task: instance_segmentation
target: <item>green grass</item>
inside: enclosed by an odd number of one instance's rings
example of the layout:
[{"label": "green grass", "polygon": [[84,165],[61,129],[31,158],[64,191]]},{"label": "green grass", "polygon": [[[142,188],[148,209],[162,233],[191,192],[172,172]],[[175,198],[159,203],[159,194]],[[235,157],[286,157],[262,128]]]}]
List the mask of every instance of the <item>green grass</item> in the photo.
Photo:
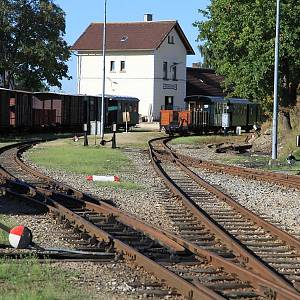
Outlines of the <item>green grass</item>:
[{"label": "green grass", "polygon": [[0,147],[1,147],[15,143],[22,142],[29,140],[43,139],[47,139],[60,138],[72,136],[72,134],[68,133],[58,134],[52,133],[54,134],[48,133],[40,133],[36,134],[32,134],[16,135],[12,135],[12,134],[5,136],[6,135],[1,135],[0,138]]},{"label": "green grass", "polygon": [[75,143],[69,139],[63,139],[39,145],[28,152],[28,156],[35,164],[43,166],[47,168],[55,170],[55,169],[83,175],[117,175],[121,177],[121,183],[95,183],[100,187],[110,187],[114,189],[139,189],[142,187],[130,181],[125,181],[122,177],[122,172],[127,172],[128,170],[135,171],[131,161],[122,153],[121,149],[112,149],[108,147],[98,146],[91,145],[87,147],[82,147],[82,141]]},{"label": "green grass", "polygon": [[[121,148],[121,149],[129,147],[142,149],[144,150],[148,149],[148,141],[151,139],[165,136],[165,134],[161,132],[139,131],[131,131],[127,133],[123,132],[118,132],[116,135],[116,141],[117,147]],[[89,136],[89,145],[92,145],[91,146],[95,144],[95,140],[94,136]],[[111,140],[113,134],[109,133],[104,135],[104,139],[107,140]],[[110,142],[104,147],[108,148],[111,148],[111,144]],[[96,142],[96,144],[99,144],[99,137],[97,137]],[[80,141],[81,145],[83,143],[82,138]]]},{"label": "green grass", "polygon": [[[1,223],[6,226],[10,228],[13,228],[11,227],[16,226],[16,223],[12,221],[9,217],[4,215],[0,215],[0,223]],[[8,234],[4,231],[1,228],[0,231],[0,244],[9,244],[8,238]]]},{"label": "green grass", "polygon": [[69,282],[71,277],[76,277],[80,274],[73,272],[67,272],[60,270],[56,270],[48,264],[39,264],[35,258],[31,258],[29,259],[24,259],[21,261],[13,261],[9,259],[0,259],[0,300],[34,300],[75,299],[91,299],[92,295],[72,286]]},{"label": "green grass", "polygon": [[201,144],[220,143],[224,143],[228,142],[233,143],[242,143],[244,142],[246,137],[244,136],[233,136],[229,135],[227,136],[217,135],[199,136],[193,135],[195,136],[188,136],[180,137],[173,139],[170,143],[175,145],[182,144],[194,145],[196,146]]},{"label": "green grass", "polygon": [[79,144],[76,144],[69,140],[54,142],[46,144],[42,144],[30,150],[29,155],[30,159],[35,163],[39,164],[47,168],[50,168],[63,170],[77,174],[90,175],[102,174],[105,175],[114,175],[118,172],[125,170],[130,167],[130,160],[122,153],[120,149],[111,149],[98,146],[81,147]]},{"label": "green grass", "polygon": [[135,183],[126,181],[124,182],[120,181],[122,182],[95,182],[96,185],[100,187],[109,187],[116,190],[120,190],[124,189],[129,190],[141,190],[142,188],[142,186]]},{"label": "green grass", "polygon": [[245,155],[241,154],[239,155],[233,155],[232,157],[228,157],[228,156],[222,158],[221,155],[219,161],[226,164],[242,165],[242,166],[254,168],[259,168],[265,170],[274,171],[278,171],[287,172],[291,174],[295,174],[299,173],[300,169],[300,162],[295,162],[295,164],[291,165],[287,164],[286,157],[282,157],[280,158],[276,161],[271,164],[273,165],[269,165],[271,158],[270,156],[254,155]]}]

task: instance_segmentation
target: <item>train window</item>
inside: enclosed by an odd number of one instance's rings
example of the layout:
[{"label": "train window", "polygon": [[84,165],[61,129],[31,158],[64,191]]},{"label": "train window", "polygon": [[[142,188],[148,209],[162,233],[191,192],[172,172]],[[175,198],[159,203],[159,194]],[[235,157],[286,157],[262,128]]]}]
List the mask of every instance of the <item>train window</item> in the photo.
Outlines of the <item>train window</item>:
[{"label": "train window", "polygon": [[133,111],[132,104],[128,104],[128,111],[131,112]]},{"label": "train window", "polygon": [[189,108],[190,110],[194,110],[196,105],[196,103],[194,102],[190,102],[189,104]]},{"label": "train window", "polygon": [[137,112],[138,111],[138,107],[137,103],[133,105],[133,112]]}]

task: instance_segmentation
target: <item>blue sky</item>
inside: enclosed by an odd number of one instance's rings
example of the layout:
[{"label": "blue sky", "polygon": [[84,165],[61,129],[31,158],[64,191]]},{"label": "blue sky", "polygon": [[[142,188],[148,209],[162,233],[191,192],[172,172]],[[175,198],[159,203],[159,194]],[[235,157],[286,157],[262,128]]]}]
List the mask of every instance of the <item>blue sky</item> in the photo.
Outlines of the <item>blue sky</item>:
[{"label": "blue sky", "polygon": [[[197,39],[197,29],[192,26],[192,23],[197,20],[200,20],[201,16],[198,12],[198,9],[205,9],[210,2],[209,0],[119,0],[107,0],[107,22],[111,22],[142,21],[144,13],[152,13],[154,20],[177,20],[181,26],[193,48],[196,54],[193,56],[188,56],[188,65],[201,60],[197,46],[196,37]],[[104,12],[103,5],[103,0],[53,0],[66,12],[66,34],[65,39],[71,46],[91,22],[103,22],[103,16]],[[76,57],[73,55],[68,63],[69,67],[69,74],[74,78],[69,81],[65,80],[61,83],[63,83],[62,91],[68,93],[76,93]]]}]

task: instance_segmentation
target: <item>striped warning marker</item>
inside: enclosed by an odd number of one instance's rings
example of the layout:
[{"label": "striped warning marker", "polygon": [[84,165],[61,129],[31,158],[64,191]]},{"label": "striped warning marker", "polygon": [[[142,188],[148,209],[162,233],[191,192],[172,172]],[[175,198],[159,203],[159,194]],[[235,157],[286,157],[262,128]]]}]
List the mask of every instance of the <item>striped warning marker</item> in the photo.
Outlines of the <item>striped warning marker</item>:
[{"label": "striped warning marker", "polygon": [[24,226],[20,225],[11,229],[9,233],[9,241],[11,246],[15,248],[22,249],[24,249],[28,247],[32,242],[32,234],[29,228],[28,228]]},{"label": "striped warning marker", "polygon": [[86,179],[89,181],[95,181],[112,182],[120,182],[120,180],[119,176],[102,176],[94,175],[91,175],[86,177]]}]

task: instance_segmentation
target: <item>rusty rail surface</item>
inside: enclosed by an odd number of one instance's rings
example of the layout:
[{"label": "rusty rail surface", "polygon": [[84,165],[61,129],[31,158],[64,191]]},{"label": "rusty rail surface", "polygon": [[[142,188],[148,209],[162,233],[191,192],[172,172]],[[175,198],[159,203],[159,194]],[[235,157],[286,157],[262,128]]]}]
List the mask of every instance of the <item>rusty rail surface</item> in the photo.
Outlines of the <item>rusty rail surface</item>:
[{"label": "rusty rail surface", "polygon": [[[291,283],[288,283],[284,278],[264,264],[253,252],[246,248],[237,240],[220,226],[213,221],[205,212],[189,199],[186,196],[171,180],[160,165],[159,160],[155,156],[155,151],[151,143],[161,140],[166,142],[170,139],[161,138],[159,139],[155,139],[149,142],[150,156],[157,172],[164,180],[165,184],[171,189],[174,194],[180,197],[190,212],[192,212],[195,217],[212,229],[217,236],[243,260],[252,271],[268,280],[275,282],[283,287],[287,289],[291,289]],[[207,183],[191,171],[171,152],[170,148],[165,147],[166,152],[171,156],[173,161],[193,179],[194,181],[203,186],[219,198],[228,203],[238,210],[247,218],[252,219],[262,227],[276,236],[280,236],[285,241],[300,250],[300,245],[298,240],[265,221],[260,218],[251,212],[245,209],[229,197]],[[162,151],[158,151],[158,155],[161,159],[163,156]]]},{"label": "rusty rail surface", "polygon": [[193,157],[177,153],[176,152],[177,157],[188,166],[192,167],[205,169],[211,171],[216,172],[233,175],[255,180],[278,184],[278,185],[286,187],[300,190],[300,176],[296,175],[292,175],[280,173],[277,173],[269,171],[259,170],[251,168],[241,167],[212,162],[194,158]]},{"label": "rusty rail surface", "polygon": [[[45,179],[47,183],[52,187],[62,191],[66,191],[66,194],[41,187],[23,186],[25,185],[14,181],[11,182],[15,188],[19,185],[23,192],[22,196],[9,188],[5,189],[8,194],[24,198],[42,204],[39,200],[34,199],[44,198],[42,205],[46,205],[50,211],[61,219],[66,220],[92,237],[102,241],[113,246],[116,251],[120,253],[126,258],[143,267],[148,271],[152,272],[159,278],[165,281],[168,286],[175,288],[189,299],[225,299],[199,283],[195,285],[187,282],[174,273],[169,271],[130,247],[87,221],[79,215],[71,211],[53,199],[58,198],[65,198],[79,201],[80,205],[94,212],[98,212],[108,216],[112,216],[124,224],[144,233],[169,248],[173,252],[178,254],[183,253],[187,250],[209,261],[214,267],[223,268],[226,272],[237,274],[241,280],[250,281],[253,287],[257,290],[260,295],[266,296],[270,299],[300,299],[299,293],[289,287],[285,287],[265,279],[260,276],[233,263],[209,251],[203,249],[169,232],[158,229],[148,224],[146,224],[112,206],[59,183],[45,176],[34,170],[34,176]],[[16,162],[26,170],[32,172],[33,170],[16,157]],[[7,180],[10,177],[6,175]],[[25,151],[20,149],[19,152]]]},{"label": "rusty rail surface", "polygon": [[229,196],[212,185],[208,183],[208,182],[201,178],[186,166],[177,155],[173,152],[169,146],[165,142],[165,146],[168,150],[170,154],[173,158],[177,165],[185,172],[196,182],[200,185],[206,188],[209,192],[213,193],[216,197],[222,200],[227,203],[240,213],[246,218],[253,220],[257,224],[275,236],[277,236],[291,246],[294,247],[300,251],[300,240],[263,219],[257,215],[234,200]]},{"label": "rusty rail surface", "polygon": [[[180,253],[186,249],[199,256],[204,258],[217,268],[223,267],[227,272],[238,274],[241,280],[250,281],[260,294],[268,297],[268,299],[300,299],[298,293],[293,290],[283,288],[257,275],[234,264],[215,254],[194,245],[188,241],[181,238],[169,232],[163,231],[146,224],[112,206],[52,180],[48,177],[43,175],[42,176],[50,186],[55,187],[61,190],[67,191],[67,196],[81,201],[84,206],[96,212],[100,212],[106,215],[112,215],[121,222],[145,233],[165,245],[167,245],[174,251]],[[152,272],[159,278],[164,280],[170,287],[174,287],[184,295],[190,299],[225,299],[200,284],[194,285],[184,281],[175,274],[167,270],[141,254],[113,237],[89,224],[79,216],[67,210],[66,208],[52,200],[48,200],[51,204],[45,204],[52,213],[70,221],[92,236],[108,243],[113,243],[115,248],[126,257],[132,260],[137,264],[141,265],[147,270]],[[41,188],[34,189],[29,185],[26,194],[21,196],[28,199],[28,195],[36,196],[40,193],[44,195],[44,200],[55,193],[57,197],[58,193]],[[22,167],[25,167],[27,171],[32,170],[18,159],[16,159]],[[6,192],[17,196],[19,195],[7,188]],[[41,178],[40,173],[34,170],[35,176]],[[24,189],[24,184],[21,184],[21,188]],[[14,182],[14,186],[20,184]],[[177,243],[172,243],[171,240]]]},{"label": "rusty rail surface", "polygon": [[[165,283],[168,286],[176,290],[189,299],[213,299],[220,300],[225,298],[201,284],[194,285],[190,283],[161,265],[145,256],[141,253],[108,233],[71,210],[51,198],[51,196],[69,198],[73,196],[67,195],[63,195],[49,191],[40,187],[36,188],[23,182],[13,180],[17,177],[8,172],[7,174],[2,167],[1,175],[5,177],[7,185],[1,188],[7,195],[24,199],[28,201],[34,201],[37,205],[46,206],[50,212],[61,220],[67,221],[81,231],[95,239],[109,246],[133,263],[143,267],[148,272],[152,273]],[[124,215],[119,211],[118,215],[119,221],[122,221],[128,225],[133,224],[135,228],[149,235],[155,236],[155,239],[166,245],[170,249],[172,253],[179,254],[187,251],[186,249],[173,240],[145,224],[136,220],[131,220],[130,217]],[[116,209],[101,201],[93,200],[99,204],[83,201],[73,197],[71,201],[77,201],[81,207],[87,208],[94,212],[97,211],[105,212],[106,215],[111,216],[116,213]],[[75,196],[84,198],[82,193],[73,191],[59,183],[59,187],[69,191]],[[38,176],[38,172],[34,172],[34,176]],[[19,186],[19,192],[15,191]],[[48,177],[47,183],[51,182]],[[27,172],[30,169],[26,168]],[[11,147],[5,148],[10,149]]]},{"label": "rusty rail surface", "polygon": [[[31,185],[26,185],[26,183],[13,180],[17,177],[9,173],[4,174],[5,170],[2,168],[2,173],[5,177],[6,185],[2,188],[5,192],[8,195],[28,200],[33,201],[39,205],[46,206],[53,215],[58,216],[60,220],[68,221],[68,222],[93,238],[109,245],[123,257],[142,267],[149,272],[154,274],[168,286],[176,290],[189,299],[226,299],[200,283],[192,284],[182,278],[173,272],[145,256],[141,253],[113,236],[108,234],[90,222],[86,220],[78,213],[69,209],[54,199],[59,198],[62,202],[62,198],[72,199],[72,206],[76,200],[81,208],[88,209],[92,212],[100,211],[109,217],[113,215],[123,222],[134,227],[150,236],[154,236],[156,240],[168,246],[172,253],[180,254],[186,252],[187,249],[160,232],[136,220],[132,220],[130,217],[123,214],[107,204],[97,200],[94,200],[97,204],[80,200],[74,197],[84,198],[84,194],[74,192],[60,184],[54,183],[54,184],[74,195],[62,194],[47,190],[42,187],[35,188]],[[34,176],[38,176],[36,171]]]}]

